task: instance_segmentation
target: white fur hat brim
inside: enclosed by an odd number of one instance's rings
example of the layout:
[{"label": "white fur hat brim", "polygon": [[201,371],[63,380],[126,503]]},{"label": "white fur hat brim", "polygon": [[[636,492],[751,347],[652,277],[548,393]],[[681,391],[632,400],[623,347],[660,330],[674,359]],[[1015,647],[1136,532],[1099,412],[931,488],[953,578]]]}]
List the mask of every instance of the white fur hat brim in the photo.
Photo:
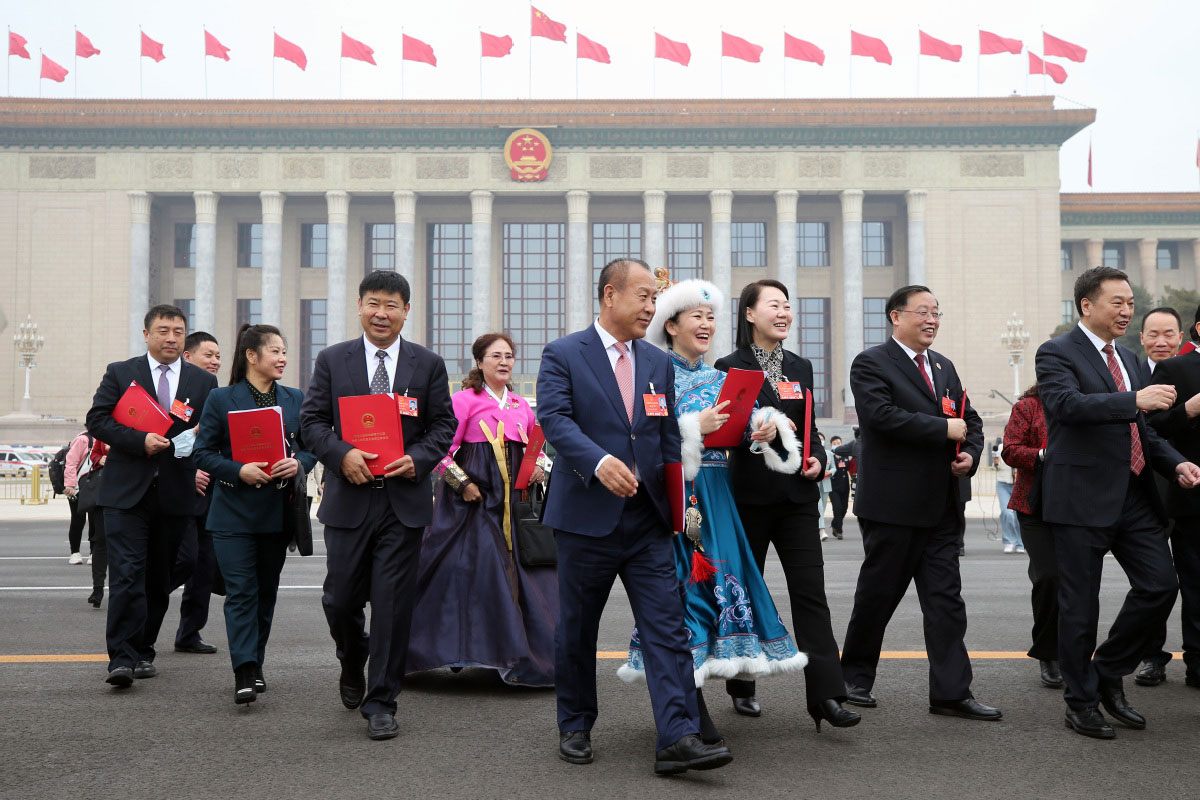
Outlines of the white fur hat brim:
[{"label": "white fur hat brim", "polygon": [[709,306],[719,320],[723,310],[725,299],[723,294],[713,283],[700,279],[688,279],[675,284],[657,295],[655,315],[647,330],[646,340],[663,349],[667,348],[665,328],[666,322],[682,312],[700,306]]}]

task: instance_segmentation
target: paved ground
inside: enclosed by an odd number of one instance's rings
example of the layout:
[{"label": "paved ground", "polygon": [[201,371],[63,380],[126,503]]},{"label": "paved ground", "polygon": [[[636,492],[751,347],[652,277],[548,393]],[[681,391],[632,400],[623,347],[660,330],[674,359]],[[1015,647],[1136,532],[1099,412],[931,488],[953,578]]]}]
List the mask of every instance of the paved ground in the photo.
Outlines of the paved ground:
[{"label": "paved ground", "polygon": [[[645,691],[616,680],[617,660],[601,661],[601,717],[593,735],[598,759],[591,766],[571,767],[557,760],[553,692],[506,688],[484,671],[426,673],[411,680],[400,702],[401,736],[389,742],[369,742],[360,716],[342,709],[336,694],[337,669],[319,605],[323,558],[289,559],[265,671],[270,691],[249,708],[235,708],[219,598],[205,637],[222,648],[215,657],[161,653],[160,676],[119,694],[103,684],[104,663],[5,663],[0,656],[0,798],[238,798],[343,797],[500,798],[653,797],[974,798],[1134,796],[1197,797],[1200,692],[1184,687],[1180,662],[1169,665],[1169,683],[1151,690],[1127,685],[1130,700],[1151,720],[1146,732],[1119,729],[1116,742],[1086,740],[1063,729],[1061,696],[1037,684],[1035,662],[1021,657],[975,658],[975,694],[1005,711],[1003,723],[980,723],[930,716],[926,710],[926,663],[918,657],[885,660],[875,692],[881,703],[856,729],[814,731],[804,712],[802,677],[782,677],[759,685],[765,715],[755,720],[735,716],[719,685],[708,689],[714,717],[736,753],[734,765],[716,772],[662,780],[651,775],[654,734]],[[0,654],[101,654],[104,614],[86,605],[90,569],[65,564],[65,522],[7,520],[0,527]],[[974,651],[1025,651],[1030,618],[1025,557],[1001,554],[993,520],[971,521],[963,570],[971,628],[967,645]],[[845,541],[827,543],[827,582],[837,638],[844,636],[862,549],[852,522]],[[889,651],[923,650],[918,606],[914,594],[901,605],[884,644]],[[601,628],[601,650],[624,650],[632,619],[622,591],[616,590]],[[1102,619],[1112,619],[1127,583],[1110,559],[1102,603]],[[767,576],[787,620],[782,576],[773,562]],[[1171,623],[1168,647],[1179,650],[1178,616]],[[178,618],[176,596],[167,620],[171,631]]]}]

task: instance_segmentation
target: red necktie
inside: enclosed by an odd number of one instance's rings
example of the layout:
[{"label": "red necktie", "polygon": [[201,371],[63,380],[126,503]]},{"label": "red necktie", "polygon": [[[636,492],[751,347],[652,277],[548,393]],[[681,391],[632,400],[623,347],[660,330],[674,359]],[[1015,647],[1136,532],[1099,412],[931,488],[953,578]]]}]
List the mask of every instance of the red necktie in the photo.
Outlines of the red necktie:
[{"label": "red necktie", "polygon": [[937,396],[933,384],[928,374],[925,370],[924,365],[925,357],[922,352],[914,357],[916,364],[921,375],[928,387],[936,402]]},{"label": "red necktie", "polygon": [[627,353],[627,345],[621,342],[615,342],[614,347],[619,351],[619,357],[615,366],[615,375],[624,403],[630,424],[632,424],[634,411],[634,392],[633,387],[634,381],[631,363]]},{"label": "red necktie", "polygon": [[[1131,437],[1131,454],[1130,463],[1131,471],[1136,475],[1140,475],[1146,465],[1137,423],[1130,423]],[[1120,393],[1127,390],[1121,371],[1115,357],[1113,345],[1110,343],[1105,345],[1102,349],[1106,356],[1108,368]]]}]

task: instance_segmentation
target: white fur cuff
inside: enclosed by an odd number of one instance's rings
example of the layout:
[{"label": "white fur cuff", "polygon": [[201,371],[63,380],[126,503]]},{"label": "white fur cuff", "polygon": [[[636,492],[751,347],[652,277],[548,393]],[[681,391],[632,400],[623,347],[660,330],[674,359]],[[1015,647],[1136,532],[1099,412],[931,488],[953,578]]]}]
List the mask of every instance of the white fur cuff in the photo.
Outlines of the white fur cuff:
[{"label": "white fur cuff", "polygon": [[790,422],[785,414],[773,407],[764,407],[754,410],[751,419],[752,429],[757,430],[767,419],[774,419],[779,440],[787,453],[786,459],[782,458],[769,443],[762,452],[767,469],[784,474],[794,474],[802,468],[802,455],[798,443],[796,433],[792,431]]},{"label": "white fur cuff", "polygon": [[699,412],[689,412],[678,416],[678,423],[681,435],[681,453],[685,480],[693,480],[697,475],[701,465],[703,450],[703,438],[701,434],[699,418]]}]

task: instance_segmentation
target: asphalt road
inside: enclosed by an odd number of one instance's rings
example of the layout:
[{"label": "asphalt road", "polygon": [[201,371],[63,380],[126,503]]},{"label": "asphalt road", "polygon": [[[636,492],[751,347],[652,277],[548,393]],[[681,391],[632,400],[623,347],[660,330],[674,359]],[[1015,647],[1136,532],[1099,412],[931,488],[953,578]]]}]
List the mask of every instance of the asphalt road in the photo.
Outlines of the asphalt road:
[{"label": "asphalt road", "polygon": [[[625,685],[614,676],[619,659],[599,663],[600,718],[594,732],[595,764],[571,767],[557,759],[553,691],[506,688],[489,671],[431,672],[411,678],[400,700],[400,737],[386,742],[369,742],[361,716],[342,708],[336,693],[338,671],[318,600],[325,560],[318,557],[288,559],[265,670],[269,691],[248,708],[235,708],[219,597],[204,637],[222,649],[213,656],[175,654],[169,646],[178,616],[176,594],[164,628],[158,676],[119,693],[104,684],[104,663],[5,663],[0,658],[0,798],[481,798],[674,797],[953,798],[1198,797],[1200,692],[1183,686],[1183,665],[1173,660],[1166,685],[1147,690],[1126,681],[1130,701],[1150,719],[1147,731],[1123,730],[1109,743],[1086,739],[1064,729],[1062,696],[1037,684],[1035,662],[1026,658],[974,659],[975,695],[1005,711],[1000,723],[973,722],[927,714],[927,664],[921,657],[883,661],[875,693],[881,702],[856,729],[815,731],[804,711],[803,678],[789,675],[760,682],[761,719],[735,716],[719,684],[708,687],[709,704],[736,757],[727,769],[666,779],[652,776],[654,730],[644,687]],[[0,530],[0,654],[102,654],[105,613],[87,606],[90,568],[66,565],[65,524],[4,522]],[[970,521],[963,572],[971,651],[1025,651],[1031,625],[1025,557],[1002,554],[985,521]],[[857,529],[848,520],[846,540],[826,543],[827,586],[837,639],[844,635],[862,551]],[[889,628],[885,650],[923,650],[919,607],[911,589]],[[625,650],[632,619],[623,591],[615,589],[601,628],[600,650]],[[1109,558],[1100,619],[1111,620],[1128,585],[1117,565]],[[784,619],[789,617],[782,575],[773,559],[767,576]],[[1178,611],[1170,623],[1168,649],[1180,649]]]}]

